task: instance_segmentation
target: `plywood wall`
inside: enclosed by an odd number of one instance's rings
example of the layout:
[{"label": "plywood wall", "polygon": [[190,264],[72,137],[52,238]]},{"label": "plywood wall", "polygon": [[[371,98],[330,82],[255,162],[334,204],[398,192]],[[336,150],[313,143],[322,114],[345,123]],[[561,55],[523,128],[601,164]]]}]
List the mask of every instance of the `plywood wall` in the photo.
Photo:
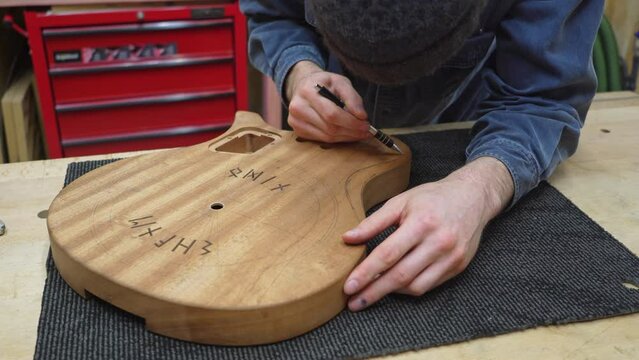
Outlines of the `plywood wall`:
[{"label": "plywood wall", "polygon": [[639,31],[639,0],[606,0],[606,5],[605,12],[612,25],[616,35],[620,53],[624,57],[629,70],[631,67],[636,38],[634,34]]}]

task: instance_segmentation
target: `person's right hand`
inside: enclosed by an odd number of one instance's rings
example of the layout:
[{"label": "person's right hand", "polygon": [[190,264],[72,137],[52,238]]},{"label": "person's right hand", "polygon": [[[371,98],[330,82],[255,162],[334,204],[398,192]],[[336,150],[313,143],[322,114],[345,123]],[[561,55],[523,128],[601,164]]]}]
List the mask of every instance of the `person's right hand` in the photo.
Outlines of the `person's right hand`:
[{"label": "person's right hand", "polygon": [[[365,139],[371,136],[368,130],[369,126],[362,99],[353,87],[349,79],[343,76],[325,71],[312,62],[308,61],[300,61],[293,67],[286,80],[286,97],[290,99],[288,123],[297,135],[306,139],[331,143],[357,141]],[[316,89],[316,83],[324,86],[344,101],[346,105],[343,110],[331,101],[321,96]]]}]

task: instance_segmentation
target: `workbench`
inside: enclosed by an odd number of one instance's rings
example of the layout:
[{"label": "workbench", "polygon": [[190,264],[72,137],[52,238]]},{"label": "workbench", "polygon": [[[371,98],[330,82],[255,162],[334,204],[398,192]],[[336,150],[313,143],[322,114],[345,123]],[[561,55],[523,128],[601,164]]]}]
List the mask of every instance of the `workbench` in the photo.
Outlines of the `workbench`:
[{"label": "workbench", "polygon": [[[7,233],[0,237],[0,345],[1,358],[24,359],[33,357],[45,277],[45,263],[49,249],[45,210],[62,187],[67,165],[71,162],[98,159],[120,158],[131,154],[112,154],[88,157],[59,159],[0,165],[0,218],[7,226]],[[635,254],[639,254],[639,127],[639,95],[629,92],[598,94],[588,116],[577,153],[557,169],[550,182],[583,211],[625,245]],[[400,359],[497,359],[582,358],[639,359],[639,313],[601,320],[557,326],[549,326],[397,355]],[[396,134],[470,127],[472,123],[455,123],[390,131]]]}]

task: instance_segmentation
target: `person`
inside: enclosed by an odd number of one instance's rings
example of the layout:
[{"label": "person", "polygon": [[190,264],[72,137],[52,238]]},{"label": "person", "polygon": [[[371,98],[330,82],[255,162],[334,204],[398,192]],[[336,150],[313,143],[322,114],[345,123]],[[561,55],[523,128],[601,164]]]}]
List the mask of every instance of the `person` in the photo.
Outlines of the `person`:
[{"label": "person", "polygon": [[[420,185],[390,199],[381,208],[342,236],[347,244],[363,244],[392,224],[398,229],[378,246],[354,269],[345,282],[344,291],[349,296],[348,307],[353,311],[362,310],[392,292],[419,296],[462,272],[476,253],[483,229],[492,218],[515,204],[541,181],[548,178],[559,163],[575,153],[580,132],[596,88],[596,80],[591,59],[592,48],[603,10],[604,0],[539,1],[535,0],[351,0],[240,0],[241,9],[248,19],[250,60],[256,68],[273,79],[289,112],[288,123],[300,137],[325,142],[349,142],[369,138],[368,124],[381,128],[419,125],[461,120],[476,120],[466,152],[467,164],[439,181]],[[342,110],[317,93],[315,84],[324,85],[347,103]]]}]

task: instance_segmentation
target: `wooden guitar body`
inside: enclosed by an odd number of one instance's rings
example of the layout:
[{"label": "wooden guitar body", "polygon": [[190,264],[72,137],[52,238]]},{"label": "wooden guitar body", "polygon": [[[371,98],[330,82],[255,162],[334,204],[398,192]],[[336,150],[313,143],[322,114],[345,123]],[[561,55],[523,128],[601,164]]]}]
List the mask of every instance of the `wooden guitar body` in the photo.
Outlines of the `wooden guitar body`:
[{"label": "wooden guitar body", "polygon": [[299,139],[291,132],[271,128],[256,114],[239,112],[232,128],[218,138],[194,146],[157,152],[121,160],[85,174],[62,190],[50,206],[48,222],[53,258],[62,277],[80,295],[92,294],[120,308],[144,318],[148,330],[171,337],[208,344],[241,345],[270,343],[290,338],[314,329],[329,320],[344,308],[346,299],[342,289],[345,278],[365,255],[365,246],[346,246],[341,239],[342,233],[358,224],[365,217],[365,209],[404,190],[407,186],[410,168],[410,152],[406,145],[397,141],[405,155],[394,154],[373,141],[348,144],[322,144]]}]

